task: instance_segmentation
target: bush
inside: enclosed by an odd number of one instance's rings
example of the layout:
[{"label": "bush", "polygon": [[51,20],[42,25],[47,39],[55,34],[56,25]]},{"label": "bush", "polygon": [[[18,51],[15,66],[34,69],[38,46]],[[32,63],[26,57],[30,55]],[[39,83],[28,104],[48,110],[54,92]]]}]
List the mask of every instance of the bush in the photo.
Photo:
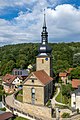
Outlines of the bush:
[{"label": "bush", "polygon": [[1,111],[6,111],[6,110],[5,106],[4,108],[0,108]]},{"label": "bush", "polygon": [[70,114],[71,113],[63,113],[61,117],[64,118],[69,118]]},{"label": "bush", "polygon": [[51,100],[48,100],[47,104],[48,108],[51,104]]}]

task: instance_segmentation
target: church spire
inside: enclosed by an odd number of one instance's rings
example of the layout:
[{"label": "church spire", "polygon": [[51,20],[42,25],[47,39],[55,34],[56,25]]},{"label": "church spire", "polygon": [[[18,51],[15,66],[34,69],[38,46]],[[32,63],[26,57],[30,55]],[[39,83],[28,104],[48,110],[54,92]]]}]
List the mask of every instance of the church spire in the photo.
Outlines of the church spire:
[{"label": "church spire", "polygon": [[48,34],[46,24],[46,22],[45,15],[46,17],[45,10],[44,8],[44,18],[43,29],[41,34],[42,40],[42,44],[44,44],[48,43]]},{"label": "church spire", "polygon": [[39,52],[39,56],[46,55],[44,56],[49,56],[47,55],[51,54],[52,50],[52,49],[53,48],[49,47],[48,42],[48,34],[46,24],[46,19],[45,8],[44,11],[44,20],[41,34],[41,43],[38,50]]},{"label": "church spire", "polygon": [[46,27],[46,19],[45,16],[46,18],[45,10],[44,8],[44,22],[43,27]]}]

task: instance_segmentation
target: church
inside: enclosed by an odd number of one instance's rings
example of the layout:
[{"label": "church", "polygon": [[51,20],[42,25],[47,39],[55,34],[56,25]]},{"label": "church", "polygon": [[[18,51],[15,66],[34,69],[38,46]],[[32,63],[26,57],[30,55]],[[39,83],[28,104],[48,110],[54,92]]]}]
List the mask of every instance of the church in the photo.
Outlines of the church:
[{"label": "church", "polygon": [[32,72],[25,80],[23,86],[23,101],[24,103],[28,103],[36,105],[42,105],[44,106],[51,97],[53,93],[53,73],[52,60],[52,56],[51,54],[52,50],[50,46],[48,44],[48,34],[47,30],[45,16],[45,12],[44,15],[44,21],[42,29],[41,38],[41,42],[38,49],[38,54],[36,58],[36,71]]}]

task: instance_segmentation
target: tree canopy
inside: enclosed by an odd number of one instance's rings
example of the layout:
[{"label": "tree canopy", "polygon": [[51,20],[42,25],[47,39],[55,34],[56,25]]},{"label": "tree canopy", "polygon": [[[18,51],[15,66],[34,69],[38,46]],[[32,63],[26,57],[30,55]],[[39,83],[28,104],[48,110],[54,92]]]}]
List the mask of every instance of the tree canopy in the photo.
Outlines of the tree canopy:
[{"label": "tree canopy", "polygon": [[[36,57],[38,54],[38,44],[36,43],[26,43],[24,44],[8,45],[1,47],[0,48],[0,71],[2,75],[7,74],[5,73],[9,73],[11,72],[13,68],[19,68],[26,69],[29,64],[31,64],[32,65],[36,63]],[[52,50],[53,63],[53,71],[56,73],[61,72],[68,69],[69,67],[73,67],[73,56],[78,53],[80,53],[80,44],[79,42],[75,43],[71,42],[73,43],[52,43],[48,44],[52,47],[53,51]],[[75,57],[74,59],[76,59]],[[78,65],[79,67],[79,64]]]}]

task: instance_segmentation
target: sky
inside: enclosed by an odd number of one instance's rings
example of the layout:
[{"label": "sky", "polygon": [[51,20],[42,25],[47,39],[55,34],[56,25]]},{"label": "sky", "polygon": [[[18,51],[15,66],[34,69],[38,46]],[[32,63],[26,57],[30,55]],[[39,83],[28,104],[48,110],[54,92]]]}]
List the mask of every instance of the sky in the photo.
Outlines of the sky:
[{"label": "sky", "polygon": [[48,41],[53,43],[64,42],[80,42],[80,0],[0,0],[0,46],[2,46],[10,44],[27,43],[34,42],[41,42],[41,33],[43,24],[43,20],[44,8],[46,11],[46,20],[48,35]]}]

